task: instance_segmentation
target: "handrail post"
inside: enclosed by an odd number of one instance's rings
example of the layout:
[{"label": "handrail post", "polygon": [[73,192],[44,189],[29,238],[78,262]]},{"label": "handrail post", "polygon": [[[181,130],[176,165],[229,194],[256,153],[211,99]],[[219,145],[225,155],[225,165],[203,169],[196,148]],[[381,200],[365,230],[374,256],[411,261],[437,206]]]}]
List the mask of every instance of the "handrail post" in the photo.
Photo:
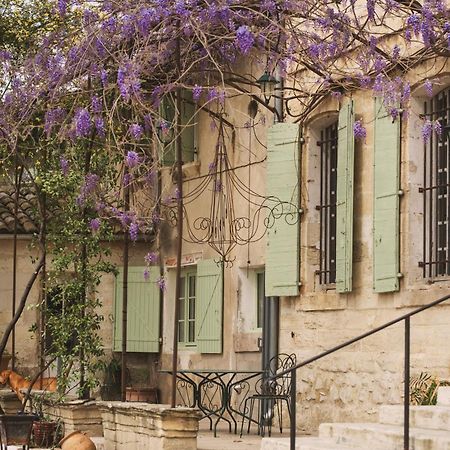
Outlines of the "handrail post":
[{"label": "handrail post", "polygon": [[410,409],[409,411],[410,403],[410,317],[405,317],[405,347],[404,370],[404,450],[409,450],[409,421]]},{"label": "handrail post", "polygon": [[296,369],[294,368],[291,372],[291,383],[290,416],[290,450],[295,450],[296,444],[296,389],[297,385],[296,380]]}]

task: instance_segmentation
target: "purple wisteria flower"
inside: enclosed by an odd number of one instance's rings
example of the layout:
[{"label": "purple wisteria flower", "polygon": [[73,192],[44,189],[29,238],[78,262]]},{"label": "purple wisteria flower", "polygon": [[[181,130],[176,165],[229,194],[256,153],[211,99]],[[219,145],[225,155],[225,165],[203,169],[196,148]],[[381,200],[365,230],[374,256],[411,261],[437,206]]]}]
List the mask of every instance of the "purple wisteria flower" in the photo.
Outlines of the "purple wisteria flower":
[{"label": "purple wisteria flower", "polygon": [[155,252],[149,252],[144,258],[145,262],[150,265],[158,261],[158,254]]},{"label": "purple wisteria flower", "polygon": [[97,114],[100,114],[102,111],[102,102],[100,98],[96,95],[93,95],[91,101],[92,111]]},{"label": "purple wisteria flower", "polygon": [[60,168],[62,173],[65,177],[68,175],[69,169],[69,163],[66,157],[62,156],[60,158]]},{"label": "purple wisteria flower", "polygon": [[130,238],[134,243],[137,240],[139,232],[139,226],[137,222],[132,222],[129,228],[129,232]]},{"label": "purple wisteria flower", "polygon": [[150,277],[150,272],[148,268],[146,268],[143,273],[144,279],[145,281],[149,281]]},{"label": "purple wisteria flower", "polygon": [[354,138],[364,140],[366,137],[367,132],[366,131],[365,127],[362,125],[361,120],[356,120],[353,127]]},{"label": "purple wisteria flower", "polygon": [[193,88],[192,92],[193,94],[193,100],[196,102],[198,102],[201,96],[203,88],[200,86],[199,86],[196,84]]},{"label": "purple wisteria flower", "polygon": [[108,82],[108,74],[106,70],[104,69],[102,69],[100,73],[100,77],[102,84],[103,87],[106,87]]},{"label": "purple wisteria flower", "polygon": [[66,15],[67,11],[68,4],[68,0],[58,0],[58,10],[59,14],[63,17]]},{"label": "purple wisteria flower", "polygon": [[236,42],[238,47],[242,54],[246,54],[250,51],[253,46],[255,41],[254,36],[247,25],[242,25],[237,29],[236,34]]},{"label": "purple wisteria flower", "polygon": [[129,186],[131,183],[133,179],[133,178],[132,174],[128,173],[125,173],[123,177],[123,186]]},{"label": "purple wisteria flower", "polygon": [[157,283],[161,291],[167,290],[166,289],[166,281],[164,277],[160,277],[157,279]]},{"label": "purple wisteria flower", "polygon": [[161,222],[161,218],[160,214],[156,211],[153,211],[151,219],[153,226],[157,226]]},{"label": "purple wisteria flower", "polygon": [[94,233],[98,231],[100,227],[101,222],[99,218],[95,218],[90,221],[89,225],[91,229]]},{"label": "purple wisteria flower", "polygon": [[44,132],[46,133],[47,137],[49,137],[55,125],[56,125],[60,124],[63,120],[66,114],[66,111],[62,108],[57,108],[49,110],[45,113]]},{"label": "purple wisteria flower", "polygon": [[221,192],[223,189],[223,184],[221,180],[215,180],[214,185],[214,191],[217,192]]},{"label": "purple wisteria flower", "polygon": [[427,119],[424,124],[422,128],[422,136],[425,143],[428,142],[431,136],[433,130],[433,126],[432,122],[428,119]]},{"label": "purple wisteria flower", "polygon": [[118,69],[117,78],[117,82],[121,96],[127,101],[131,98],[132,95],[139,95],[141,88],[141,81],[137,69],[131,63],[127,63]]},{"label": "purple wisteria flower", "polygon": [[80,206],[84,205],[88,197],[94,192],[98,185],[100,178],[97,174],[89,173],[85,176],[85,180],[80,190],[80,193],[76,200],[77,204]]},{"label": "purple wisteria flower", "polygon": [[433,124],[433,128],[435,133],[439,136],[443,135],[442,134],[442,126],[438,119]]},{"label": "purple wisteria flower", "polygon": [[433,98],[433,85],[431,81],[427,79],[424,83],[424,88],[427,96],[431,98],[432,96]]},{"label": "purple wisteria flower", "polygon": [[129,129],[129,131],[132,136],[135,140],[139,140],[142,138],[144,131],[142,126],[138,124],[132,124]]},{"label": "purple wisteria flower", "polygon": [[125,163],[129,168],[133,168],[137,166],[140,162],[140,158],[136,151],[128,151],[127,155],[126,156]]},{"label": "purple wisteria flower", "polygon": [[81,108],[76,111],[75,116],[75,133],[77,137],[87,137],[91,129],[91,120],[89,112],[85,108]]},{"label": "purple wisteria flower", "polygon": [[102,117],[95,117],[94,120],[94,124],[98,135],[103,138],[106,135],[104,121]]}]

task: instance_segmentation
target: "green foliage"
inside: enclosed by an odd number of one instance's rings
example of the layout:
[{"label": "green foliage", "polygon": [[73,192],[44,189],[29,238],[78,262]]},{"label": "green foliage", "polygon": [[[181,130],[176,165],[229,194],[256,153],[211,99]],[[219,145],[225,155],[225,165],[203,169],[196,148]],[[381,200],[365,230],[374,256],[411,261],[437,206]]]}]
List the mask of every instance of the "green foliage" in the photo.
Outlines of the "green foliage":
[{"label": "green foliage", "polygon": [[421,373],[410,378],[410,403],[413,405],[436,405],[438,388],[449,384],[448,382],[442,381],[430,374],[422,371]]},{"label": "green foliage", "polygon": [[43,36],[56,31],[63,25],[70,28],[70,20],[67,16],[64,21],[57,12],[55,1],[43,0],[36,1],[20,0],[2,0],[0,7],[0,49],[6,49],[17,55],[23,54],[32,48],[38,46]]}]

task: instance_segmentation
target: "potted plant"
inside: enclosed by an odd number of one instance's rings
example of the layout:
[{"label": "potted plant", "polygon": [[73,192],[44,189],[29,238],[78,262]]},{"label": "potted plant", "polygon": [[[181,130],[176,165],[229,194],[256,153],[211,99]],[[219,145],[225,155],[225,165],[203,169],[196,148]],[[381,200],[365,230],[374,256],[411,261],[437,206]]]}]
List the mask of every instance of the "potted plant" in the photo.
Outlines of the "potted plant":
[{"label": "potted plant", "polygon": [[120,400],[121,394],[120,390],[121,380],[121,367],[120,363],[117,359],[113,357],[107,365],[105,365],[104,374],[104,378],[103,383],[100,390],[101,399],[107,401],[113,401]]},{"label": "potted plant", "polygon": [[32,425],[32,435],[34,444],[38,447],[45,447],[45,448],[54,446],[60,437],[61,425],[59,420],[54,420],[44,413],[44,402],[50,402],[49,398],[43,392],[33,397],[32,402],[32,410],[35,416],[35,419]]}]

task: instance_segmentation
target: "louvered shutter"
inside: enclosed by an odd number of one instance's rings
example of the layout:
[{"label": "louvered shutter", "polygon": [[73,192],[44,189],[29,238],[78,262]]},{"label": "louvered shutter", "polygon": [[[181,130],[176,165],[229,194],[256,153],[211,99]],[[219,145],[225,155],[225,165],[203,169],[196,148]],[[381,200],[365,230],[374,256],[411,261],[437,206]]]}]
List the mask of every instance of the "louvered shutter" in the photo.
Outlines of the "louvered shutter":
[{"label": "louvered shutter", "polygon": [[354,143],[353,126],[354,122],[353,101],[351,100],[343,105],[339,113],[338,128],[338,150],[337,173],[337,189],[336,260],[336,288],[337,292],[350,292],[352,289],[352,270],[353,248],[353,208],[354,186]]},{"label": "louvered shutter", "polygon": [[[150,281],[144,280],[144,273],[145,267],[129,267],[128,278],[127,352],[159,352],[159,340],[160,332],[159,328],[160,320],[160,290],[156,282],[159,276],[159,267],[150,267]],[[123,269],[120,269],[116,279],[114,309],[114,339],[113,351],[122,351],[122,315],[123,293]]]},{"label": "louvered shutter", "polygon": [[[182,157],[184,163],[193,161],[195,153],[195,105],[192,99],[192,92],[184,90],[182,94],[183,97],[181,111],[181,122],[182,130],[181,134],[182,148]],[[169,136],[172,136],[172,141],[166,144],[161,144],[161,162],[163,166],[170,166],[174,164],[176,160],[176,97],[166,96],[161,100],[160,112],[162,119],[169,123],[171,128]]]},{"label": "louvered shutter", "polygon": [[192,97],[192,92],[184,90],[183,97],[181,117],[182,127],[182,146],[183,162],[185,163],[194,161],[195,149],[195,123],[197,119],[195,115],[196,109]]},{"label": "louvered shutter", "polygon": [[161,160],[161,166],[171,166],[175,163],[176,159],[175,125],[175,107],[174,100],[169,96],[165,96],[161,101],[160,109],[160,113],[162,120],[166,122],[169,129],[166,136],[161,137],[165,140],[173,139],[169,142],[160,144]]},{"label": "louvered shutter", "polygon": [[222,353],[222,336],[223,332],[222,328],[223,300],[223,269],[221,264],[218,264],[213,260],[198,261],[197,267],[196,324],[196,341],[199,352],[204,353]]},{"label": "louvered shutter", "polygon": [[[299,133],[300,129],[297,124],[285,123],[279,123],[270,127],[268,131],[267,166],[267,195],[293,205],[292,207],[285,205],[281,217],[277,217],[272,226],[268,229],[267,240],[265,290],[265,296],[298,296],[300,253],[300,244],[299,240],[300,222],[298,215],[299,193]],[[278,211],[274,211],[276,216]]]},{"label": "louvered shutter", "polygon": [[373,220],[373,287],[376,292],[390,292],[399,290],[399,183],[400,161],[400,120],[393,120],[382,104],[381,100],[377,98],[375,102],[374,149],[374,197]]}]

